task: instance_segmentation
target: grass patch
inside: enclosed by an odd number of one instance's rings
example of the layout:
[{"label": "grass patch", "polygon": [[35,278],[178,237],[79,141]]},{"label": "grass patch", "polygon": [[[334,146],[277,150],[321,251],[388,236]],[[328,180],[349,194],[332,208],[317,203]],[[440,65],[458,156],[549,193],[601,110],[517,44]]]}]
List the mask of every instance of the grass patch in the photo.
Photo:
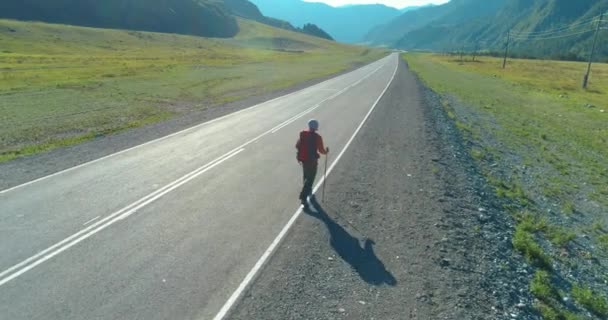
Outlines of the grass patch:
[{"label": "grass patch", "polygon": [[0,19],[0,113],[0,161],[81,142],[90,139],[92,132],[109,133],[164,120],[169,117],[284,88],[339,72],[356,65],[373,61],[385,55],[386,51],[341,44],[288,31],[245,20],[239,20],[241,31],[234,39],[214,39],[172,34],[100,29]]},{"label": "grass patch", "polygon": [[560,307],[559,302],[561,301],[562,297],[559,291],[552,284],[550,275],[547,271],[539,270],[535,274],[530,284],[530,292],[540,301],[535,305],[539,312],[545,320],[573,320],[584,319],[577,315]]},{"label": "grass patch", "polygon": [[533,280],[532,280],[530,285],[530,289],[534,296],[540,300],[546,303],[550,303],[554,300],[560,300],[561,298],[559,292],[555,289],[551,283],[550,274],[546,271],[540,270],[535,273]]},{"label": "grass patch", "polygon": [[605,297],[597,293],[592,291],[590,288],[586,288],[578,286],[574,286],[572,290],[572,295],[575,301],[582,305],[590,311],[596,315],[602,317],[608,317],[608,303]]},{"label": "grass patch", "polygon": [[519,205],[524,207],[529,205],[530,202],[528,197],[522,187],[518,184],[508,184],[500,180],[494,179],[490,179],[491,184],[494,186],[497,196],[503,198],[508,199]]},{"label": "grass patch", "polygon": [[545,217],[538,217],[527,211],[516,216],[518,223],[518,228],[525,232],[532,234],[544,234],[549,241],[554,245],[558,247],[565,247],[576,238],[576,233],[569,231],[562,227],[551,225]]},{"label": "grass patch", "polygon": [[571,201],[566,201],[562,206],[562,212],[569,215],[574,213],[575,211],[575,206],[573,202]]},{"label": "grass patch", "polygon": [[550,242],[554,245],[560,247],[565,247],[572,241],[576,238],[576,234],[561,227],[555,227],[555,226],[546,231],[546,235]]},{"label": "grass patch", "polygon": [[544,320],[580,320],[586,319],[571,312],[566,311],[558,307],[557,308],[554,304],[550,304],[539,302],[536,306]]},{"label": "grass patch", "polygon": [[604,250],[608,250],[608,234],[603,234],[605,235],[601,235],[597,238],[600,245]]},{"label": "grass patch", "polygon": [[551,270],[551,259],[544,251],[540,245],[536,242],[532,233],[526,230],[525,226],[518,224],[515,231],[512,241],[514,248],[522,254],[528,261],[530,263],[540,268]]}]

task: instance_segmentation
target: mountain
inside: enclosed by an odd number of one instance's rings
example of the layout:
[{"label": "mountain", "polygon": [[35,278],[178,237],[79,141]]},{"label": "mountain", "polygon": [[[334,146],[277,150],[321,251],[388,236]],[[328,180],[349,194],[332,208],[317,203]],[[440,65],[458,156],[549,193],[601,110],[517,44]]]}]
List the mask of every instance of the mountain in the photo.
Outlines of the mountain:
[{"label": "mountain", "polygon": [[[510,46],[513,55],[524,57],[547,57],[561,59],[583,59],[588,56],[593,38],[595,26],[594,17],[598,16],[603,8],[608,8],[608,0],[453,0],[446,4],[405,13],[387,24],[375,29],[367,35],[366,39],[371,43],[405,49],[456,50],[470,50],[479,49],[489,51],[503,51],[508,32],[512,34]],[[608,46],[597,46],[598,59],[608,59]],[[604,31],[600,34],[599,43],[608,43],[608,32]]]},{"label": "mountain", "polygon": [[417,10],[406,12],[391,21],[387,24],[376,27],[364,37],[366,41],[377,45],[385,45],[392,46],[409,32],[420,29],[431,29],[440,26],[456,26],[468,22],[469,20],[494,14],[504,5],[507,0],[453,0],[443,5],[424,7]]},{"label": "mountain", "polygon": [[302,28],[295,27],[288,22],[283,20],[268,17],[263,15],[255,4],[252,3],[247,0],[223,0],[222,4],[230,13],[243,18],[256,21],[264,24],[291,31],[299,32],[313,36],[323,38],[329,40],[333,40],[332,36],[316,25],[311,23],[305,23]]},{"label": "mountain", "polygon": [[238,25],[236,20],[218,1],[212,0],[67,0],[1,0],[0,5],[0,18],[6,18],[20,20],[39,21],[92,27],[124,29],[170,33],[176,33],[212,37],[233,37],[238,31]]},{"label": "mountain", "polygon": [[307,23],[313,23],[326,31],[338,41],[342,42],[353,43],[361,42],[370,29],[377,25],[386,22],[400,15],[400,10],[382,5],[353,5],[341,7],[334,7],[321,3],[306,2],[301,0],[252,0],[261,10],[266,15],[289,21],[292,25],[301,26]]},{"label": "mountain", "polygon": [[403,13],[416,10],[427,7],[431,7],[436,6],[433,4],[427,4],[429,5],[417,6],[408,6],[403,8],[399,10],[402,14]]},{"label": "mountain", "polygon": [[246,0],[223,0],[222,3],[225,8],[232,14],[243,18],[256,21],[261,23],[280,28],[292,31],[298,31],[298,29],[291,25],[289,22],[277,19],[264,16],[260,11],[256,5]]},{"label": "mountain", "polygon": [[236,17],[244,18],[287,30],[300,32],[328,39],[332,37],[315,25],[309,25],[303,29],[292,26],[289,22],[264,16],[256,6],[247,0],[89,0],[0,0],[0,18],[64,24],[102,28],[109,28],[184,34],[208,37],[215,37],[226,38],[235,36],[239,30]]}]

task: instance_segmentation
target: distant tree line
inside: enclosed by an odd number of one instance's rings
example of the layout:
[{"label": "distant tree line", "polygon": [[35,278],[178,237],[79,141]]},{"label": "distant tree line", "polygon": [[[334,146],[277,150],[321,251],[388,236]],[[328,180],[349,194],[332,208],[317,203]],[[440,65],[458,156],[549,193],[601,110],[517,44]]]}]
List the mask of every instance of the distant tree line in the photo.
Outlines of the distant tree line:
[{"label": "distant tree line", "polygon": [[329,34],[322,29],[315,25],[316,24],[307,23],[301,28],[299,30],[304,33],[313,36],[326,39],[329,40],[334,40]]}]

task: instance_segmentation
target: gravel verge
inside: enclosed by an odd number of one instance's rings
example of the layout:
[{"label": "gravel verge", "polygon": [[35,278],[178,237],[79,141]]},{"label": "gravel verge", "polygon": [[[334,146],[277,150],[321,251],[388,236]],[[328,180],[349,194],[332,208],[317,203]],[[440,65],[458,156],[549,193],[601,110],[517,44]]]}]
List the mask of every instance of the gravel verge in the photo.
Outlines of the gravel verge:
[{"label": "gravel verge", "polygon": [[422,86],[403,62],[396,78],[368,121],[330,177],[327,188],[327,199],[302,216],[231,314],[231,319],[535,319],[527,286],[532,273],[513,251],[510,240],[513,226],[510,216],[501,212],[502,204],[495,197],[469,155],[466,144],[442,107],[438,96]]}]

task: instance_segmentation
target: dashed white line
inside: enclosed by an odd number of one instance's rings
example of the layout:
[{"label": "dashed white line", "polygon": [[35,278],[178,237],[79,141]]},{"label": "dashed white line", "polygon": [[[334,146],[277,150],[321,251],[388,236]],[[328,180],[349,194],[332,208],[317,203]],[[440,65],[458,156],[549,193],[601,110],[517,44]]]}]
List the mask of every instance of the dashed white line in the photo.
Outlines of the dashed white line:
[{"label": "dashed white line", "polygon": [[339,96],[345,92],[361,83],[364,80],[368,78],[374,74],[385,65],[379,67],[362,78],[356,82],[350,85],[339,91],[333,95],[323,100],[316,105],[287,120],[270,131],[274,134],[281,129],[296,121],[301,118],[305,115],[313,111],[321,106],[322,104]]},{"label": "dashed white line", "polygon": [[69,237],[25,260],[0,273],[0,286],[5,284],[64,251],[117,222],[126,218],[145,206],[149,204],[204,173],[233,157],[245,150],[242,146],[231,151],[209,163],[178,179],[158,190],[148,195],[120,210],[112,214]]},{"label": "dashed white line", "polygon": [[83,226],[85,226],[100,218],[102,216],[98,216],[84,223]]},{"label": "dashed white line", "polygon": [[282,128],[296,120],[300,118],[304,115],[319,107],[321,105],[319,104],[316,105],[292,117],[278,125],[272,129],[271,128],[271,133],[275,133]]}]

